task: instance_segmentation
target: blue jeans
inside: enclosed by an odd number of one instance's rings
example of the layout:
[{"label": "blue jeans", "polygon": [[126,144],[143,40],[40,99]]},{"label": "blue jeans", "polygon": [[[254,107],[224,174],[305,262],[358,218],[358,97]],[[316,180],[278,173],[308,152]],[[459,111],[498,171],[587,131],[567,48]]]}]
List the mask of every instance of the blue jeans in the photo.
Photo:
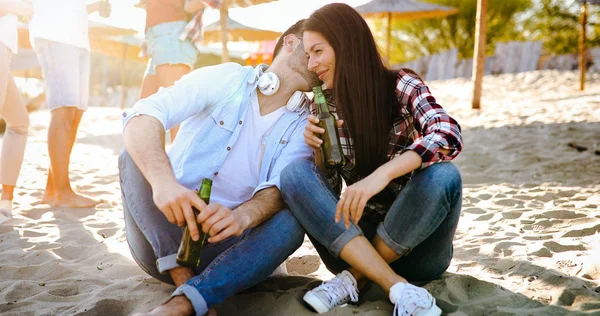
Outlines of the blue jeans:
[{"label": "blue jeans", "polygon": [[449,266],[453,253],[452,243],[460,214],[462,198],[462,184],[461,177],[456,167],[450,163],[439,163],[417,171],[393,202],[384,220],[380,222],[366,213],[359,222],[358,227],[352,223],[349,229],[345,228],[343,220],[336,224],[334,220],[336,205],[339,200],[339,193],[330,188],[325,176],[313,162],[304,160],[292,162],[281,173],[281,187],[283,196],[290,209],[305,229],[327,268],[336,274],[348,268],[348,264],[339,258],[339,254],[349,241],[362,234],[371,241],[377,233],[383,242],[401,257],[389,265],[397,274],[412,282],[427,281],[439,277]]},{"label": "blue jeans", "polygon": [[[302,244],[305,232],[289,210],[281,210],[258,227],[245,231],[241,236],[231,237],[218,243],[209,243],[203,250],[201,256],[201,265],[194,271],[196,276],[177,288],[173,295],[186,295],[193,305],[197,315],[203,315],[214,305],[222,302],[229,297],[253,286],[264,280]],[[124,150],[119,159],[120,182],[124,209],[124,216],[126,227],[126,236],[133,258],[146,273],[163,282],[173,284],[171,277],[167,274],[168,270],[178,266],[174,260],[182,237],[182,229],[176,225],[169,223],[165,216],[154,204],[151,187],[129,155]]]}]

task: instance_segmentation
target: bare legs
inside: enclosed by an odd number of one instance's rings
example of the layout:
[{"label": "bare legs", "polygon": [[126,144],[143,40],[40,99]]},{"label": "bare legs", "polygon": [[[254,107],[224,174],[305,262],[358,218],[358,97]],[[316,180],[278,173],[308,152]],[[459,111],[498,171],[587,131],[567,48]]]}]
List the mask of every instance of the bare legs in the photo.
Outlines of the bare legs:
[{"label": "bare legs", "polygon": [[383,242],[378,235],[374,238],[372,245],[364,236],[357,236],[345,245],[339,256],[350,265],[349,271],[361,285],[369,279],[381,286],[387,293],[394,284],[401,282],[407,283],[407,280],[395,273],[392,269],[389,264],[400,257]]},{"label": "bare legs", "polygon": [[48,132],[48,148],[50,160],[50,165],[49,169],[45,195],[42,202],[57,207],[87,208],[96,206],[99,202],[75,193],[71,187],[69,176],[69,170],[70,158],[79,125],[84,111],[80,110],[76,107],[61,107],[51,111],[51,120]]}]

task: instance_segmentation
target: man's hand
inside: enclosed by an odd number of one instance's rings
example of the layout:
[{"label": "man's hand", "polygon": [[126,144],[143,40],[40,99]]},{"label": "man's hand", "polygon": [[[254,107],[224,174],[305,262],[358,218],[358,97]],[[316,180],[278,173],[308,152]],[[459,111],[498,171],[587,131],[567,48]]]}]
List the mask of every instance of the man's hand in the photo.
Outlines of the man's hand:
[{"label": "man's hand", "polygon": [[166,183],[157,188],[153,187],[153,199],[155,204],[166,217],[170,223],[176,224],[181,227],[187,225],[191,236],[194,241],[199,240],[199,232],[195,214],[192,208],[193,206],[201,212],[207,205],[196,194],[195,192],[184,187],[177,182],[172,183]]},{"label": "man's hand", "polygon": [[197,218],[197,222],[201,224],[202,230],[211,237],[207,240],[211,243],[216,243],[232,236],[240,236],[249,225],[247,218],[238,212],[234,212],[218,203],[210,204],[201,211]]}]

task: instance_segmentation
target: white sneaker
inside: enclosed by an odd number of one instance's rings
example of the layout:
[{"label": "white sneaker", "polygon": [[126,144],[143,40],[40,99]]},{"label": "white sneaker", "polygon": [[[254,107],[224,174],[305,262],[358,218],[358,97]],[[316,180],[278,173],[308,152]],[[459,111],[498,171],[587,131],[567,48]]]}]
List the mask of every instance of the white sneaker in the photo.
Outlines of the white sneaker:
[{"label": "white sneaker", "polygon": [[12,219],[12,202],[9,200],[0,200],[0,224],[11,219]]},{"label": "white sneaker", "polygon": [[303,300],[319,313],[324,313],[335,307],[348,303],[350,300],[354,302],[358,302],[358,292],[357,283],[354,277],[348,271],[344,270],[331,280],[323,282],[321,285],[307,292],[304,296]]},{"label": "white sneaker", "polygon": [[441,309],[436,305],[436,301],[426,289],[406,283],[399,282],[392,286],[390,290],[389,297],[392,303],[395,304],[393,316],[437,316],[441,315]]}]

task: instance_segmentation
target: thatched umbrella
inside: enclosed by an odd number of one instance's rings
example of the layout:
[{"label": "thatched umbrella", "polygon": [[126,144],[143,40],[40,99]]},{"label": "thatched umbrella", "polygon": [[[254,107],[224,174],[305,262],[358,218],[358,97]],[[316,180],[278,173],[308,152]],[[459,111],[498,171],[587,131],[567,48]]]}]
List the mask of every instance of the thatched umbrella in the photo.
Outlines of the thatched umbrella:
[{"label": "thatched umbrella", "polygon": [[[272,40],[277,39],[281,34],[281,32],[266,30],[250,27],[228,17],[227,22],[228,28],[226,36],[228,41],[245,41],[252,42]],[[204,32],[204,40],[208,42],[219,42],[222,38],[221,25],[220,21],[217,21],[205,27]]]},{"label": "thatched umbrella", "polygon": [[227,37],[227,33],[229,29],[228,25],[229,17],[229,8],[233,8],[238,7],[243,8],[255,5],[271,2],[276,0],[223,0],[220,9],[220,29],[222,30],[221,34],[222,52],[222,62],[229,62],[229,52],[227,46],[228,39]]},{"label": "thatched umbrella", "polygon": [[387,19],[387,38],[386,57],[389,62],[390,56],[391,31],[392,19],[411,20],[417,19],[436,18],[445,17],[460,12],[456,8],[445,6],[408,0],[374,0],[365,4],[354,8],[363,16],[367,18]]}]

